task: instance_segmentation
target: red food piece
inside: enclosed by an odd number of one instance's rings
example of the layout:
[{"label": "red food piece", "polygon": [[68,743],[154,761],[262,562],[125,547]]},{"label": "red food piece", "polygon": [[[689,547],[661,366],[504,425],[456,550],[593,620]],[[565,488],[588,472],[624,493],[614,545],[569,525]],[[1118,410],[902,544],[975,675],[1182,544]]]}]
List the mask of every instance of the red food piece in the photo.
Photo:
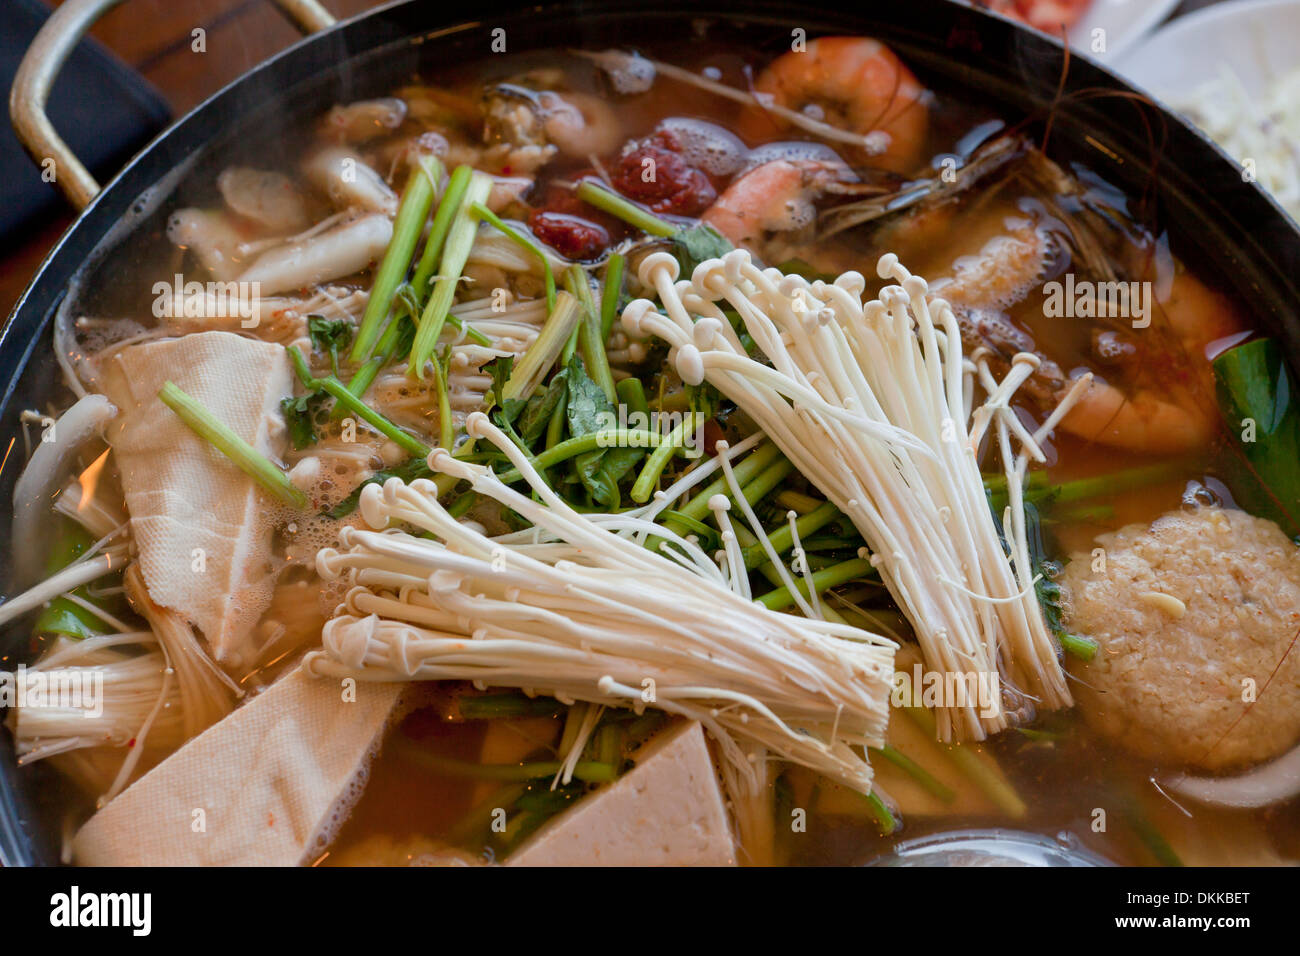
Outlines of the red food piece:
[{"label": "red food piece", "polygon": [[609,233],[604,227],[580,216],[565,212],[542,209],[532,213],[529,219],[529,227],[539,239],[567,258],[577,260],[588,260],[596,258],[610,243]]},{"label": "red food piece", "polygon": [[[595,258],[625,231],[622,223],[578,198],[572,189],[551,183],[545,188],[529,219],[529,226],[538,238],[568,258],[587,260]],[[570,176],[572,181],[580,181],[594,174],[594,170],[584,169]]]},{"label": "red food piece", "polygon": [[983,0],[978,4],[1008,17],[1019,20],[1039,30],[1056,35],[1060,33],[1062,28],[1068,28],[1077,23],[1093,0]]},{"label": "red food piece", "polygon": [[717,190],[704,172],[688,163],[677,151],[679,144],[668,134],[656,133],[622,156],[611,173],[612,185],[622,194],[646,206],[654,213],[687,216],[696,216],[713,204],[717,197]]},{"label": "red food piece", "polygon": [[[536,204],[537,209],[576,216],[601,225],[608,229],[609,225],[617,221],[606,217],[604,213],[577,197],[573,189],[552,183],[547,186],[541,201]],[[584,169],[568,177],[575,183],[594,177],[594,170]]]},{"label": "red food piece", "polygon": [[717,454],[716,443],[724,439],[725,434],[721,425],[717,420],[711,418],[703,425],[703,450],[705,454],[711,457]]}]

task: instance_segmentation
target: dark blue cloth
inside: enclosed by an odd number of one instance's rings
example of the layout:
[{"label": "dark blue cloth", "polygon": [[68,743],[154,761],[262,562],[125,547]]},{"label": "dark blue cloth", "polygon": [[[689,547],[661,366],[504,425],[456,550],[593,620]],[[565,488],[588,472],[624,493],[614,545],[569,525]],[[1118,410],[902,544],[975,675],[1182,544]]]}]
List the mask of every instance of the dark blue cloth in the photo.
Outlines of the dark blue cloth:
[{"label": "dark blue cloth", "polygon": [[[170,111],[165,101],[155,90],[96,42],[87,38],[72,52],[55,82],[48,109],[56,129],[84,164],[103,182],[170,121]],[[9,122],[6,108],[0,127],[0,250],[21,242],[64,201],[56,186],[42,181],[39,171],[21,147]],[[0,0],[0,85],[5,103],[21,58],[50,12],[39,0]]]}]

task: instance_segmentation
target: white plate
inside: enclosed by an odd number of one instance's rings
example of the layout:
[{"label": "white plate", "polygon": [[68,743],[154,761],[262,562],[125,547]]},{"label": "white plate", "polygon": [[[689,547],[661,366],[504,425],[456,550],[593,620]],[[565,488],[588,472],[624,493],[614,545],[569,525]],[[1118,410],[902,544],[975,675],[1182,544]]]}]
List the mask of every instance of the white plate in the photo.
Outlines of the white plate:
[{"label": "white plate", "polygon": [[1226,63],[1238,76],[1249,94],[1263,94],[1277,78],[1300,66],[1300,0],[1233,0],[1181,17],[1115,59],[1109,65],[1136,85],[1166,101],[1185,101],[1196,88],[1215,78],[1220,63]]},{"label": "white plate", "polygon": [[[1088,56],[1108,66],[1168,16],[1177,6],[1180,0],[1092,0],[1080,19],[1066,34],[1071,50]],[[1059,32],[1050,34],[1059,40]],[[1013,21],[1028,29],[1021,21]],[[968,4],[970,0],[956,0]]]},{"label": "white plate", "polygon": [[[1155,27],[1169,16],[1178,4],[1180,0],[1094,0],[1081,18],[1068,32],[1070,47],[1109,67],[1118,61],[1122,56]],[[1094,50],[1095,31],[1103,31],[1104,51]]]}]

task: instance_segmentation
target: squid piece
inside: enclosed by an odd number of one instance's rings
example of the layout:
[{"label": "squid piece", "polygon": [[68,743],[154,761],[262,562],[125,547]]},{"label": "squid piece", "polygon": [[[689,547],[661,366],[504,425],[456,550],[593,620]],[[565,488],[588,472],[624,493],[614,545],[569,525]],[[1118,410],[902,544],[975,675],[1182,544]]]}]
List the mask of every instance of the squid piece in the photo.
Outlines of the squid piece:
[{"label": "squid piece", "polygon": [[381,213],[390,217],[396,214],[399,196],[386,184],[383,178],[356,153],[345,148],[331,147],[314,153],[304,164],[303,172],[312,184],[326,194],[339,209],[359,208],[368,212]]},{"label": "squid piece", "polygon": [[228,281],[236,278],[247,265],[240,248],[248,238],[233,217],[222,211],[212,211],[193,208],[180,209],[170,217],[167,230],[168,239],[178,247],[192,251],[202,266],[218,281]]},{"label": "squid piece", "polygon": [[322,121],[322,135],[341,143],[360,144],[392,132],[400,127],[408,112],[408,107],[404,101],[395,97],[383,97],[334,106]]},{"label": "squid piece", "polygon": [[385,215],[371,214],[300,241],[276,247],[262,254],[238,279],[245,283],[257,283],[262,295],[307,288],[360,272],[382,256],[392,237],[393,224]]},{"label": "squid piece", "polygon": [[289,234],[303,230],[309,223],[304,199],[297,186],[282,173],[245,167],[229,167],[218,176],[217,185],[227,206],[233,212],[260,225],[272,233]]}]

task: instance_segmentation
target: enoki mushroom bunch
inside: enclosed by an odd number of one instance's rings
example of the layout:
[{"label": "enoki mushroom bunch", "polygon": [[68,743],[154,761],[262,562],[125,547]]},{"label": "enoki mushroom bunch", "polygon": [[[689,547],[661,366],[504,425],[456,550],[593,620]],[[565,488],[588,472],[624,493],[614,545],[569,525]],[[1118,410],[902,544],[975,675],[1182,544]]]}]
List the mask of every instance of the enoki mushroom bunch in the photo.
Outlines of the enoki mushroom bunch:
[{"label": "enoki mushroom bunch", "polygon": [[[1044,460],[1040,442],[1087,384],[1083,379],[1037,433],[1029,434],[1008,403],[1036,366],[1037,356],[1020,354],[1002,382],[995,381],[983,353],[964,358],[957,320],[945,301],[927,296],[927,282],[909,273],[892,253],[879,259],[879,275],[893,281],[873,300],[863,302],[864,276],[850,271],[829,284],[755,266],[747,252],[738,250],[698,265],[689,281],[679,281],[677,260],[662,252],[645,257],[639,269],[642,283],[656,292],[664,312],[646,298],[629,303],[622,316],[628,335],[660,337],[671,346],[670,358],[686,384],[708,382],[746,411],[803,474],[851,519],[873,552],[872,562],[915,630],[928,668],[953,688],[976,688],[981,680],[991,693],[948,694],[937,714],[941,739],[981,739],[1010,725],[1005,698],[1025,692],[1050,709],[1071,704],[1056,645],[1044,622],[1035,594],[1020,489],[1028,459]],[[1011,490],[1003,540],[987,502],[976,450],[992,426]],[[723,309],[733,309],[767,363],[750,358]],[[987,397],[973,408],[976,383]]]},{"label": "enoki mushroom bunch", "polygon": [[[867,793],[873,776],[862,747],[883,744],[893,669],[893,642],[849,626],[769,611],[736,593],[683,554],[695,546],[639,517],[618,514],[601,523],[575,511],[551,491],[514,444],[479,412],[467,419],[469,435],[487,439],[507,455],[540,501],[510,489],[486,468],[456,460],[440,448],[429,455],[431,469],[464,480],[534,524],[537,543],[487,537],[473,522],[459,523],[439,504],[433,482],[392,480],[364,489],[359,510],[372,530],[343,528],[340,548],[320,551],[317,570],[329,580],[345,575],[353,587],[323,633],[323,649],[308,656],[308,669],[317,675],[375,680],[472,680],[482,687],[512,687],[574,701],[639,709],[649,706],[701,721],[719,743],[723,758],[754,788],[763,771],[748,756],[765,750]],[[653,531],[664,549],[681,548],[677,561],[613,530],[635,535]]]}]

